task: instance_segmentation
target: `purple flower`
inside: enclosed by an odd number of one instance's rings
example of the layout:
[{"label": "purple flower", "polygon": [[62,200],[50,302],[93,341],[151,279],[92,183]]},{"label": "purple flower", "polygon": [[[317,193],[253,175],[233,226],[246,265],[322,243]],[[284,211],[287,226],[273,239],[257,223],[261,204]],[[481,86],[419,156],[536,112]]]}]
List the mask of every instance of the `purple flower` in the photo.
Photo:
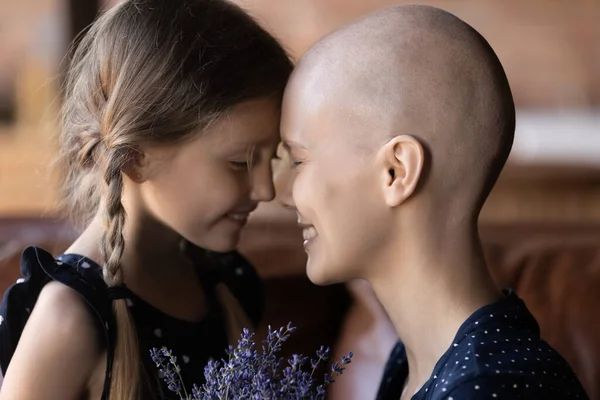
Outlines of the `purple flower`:
[{"label": "purple flower", "polygon": [[168,389],[178,394],[180,398],[186,400],[190,399],[183,384],[180,373],[182,371],[177,363],[177,358],[173,355],[171,351],[164,347],[160,349],[161,350],[154,348],[150,350],[151,357],[159,370],[163,375],[163,380],[167,383]]},{"label": "purple flower", "polygon": [[313,376],[317,368],[329,360],[330,349],[322,346],[316,353],[317,359],[310,359],[304,355],[296,354],[286,361],[277,355],[296,328],[290,324],[275,331],[269,325],[267,338],[263,341],[260,353],[256,348],[253,334],[247,329],[243,329],[237,348],[230,347],[226,352],[227,358],[220,361],[209,361],[204,370],[205,384],[200,387],[194,385],[190,396],[186,393],[184,384],[181,380],[180,369],[177,363],[177,358],[166,348],[150,350],[151,357],[162,373],[169,389],[179,395],[181,400],[219,400],[242,399],[254,400],[273,399],[320,400],[326,398],[326,386],[333,382],[335,377],[343,373],[345,366],[351,362],[352,351],[347,357],[343,355],[340,361],[333,363],[330,374],[326,374],[320,382]]}]

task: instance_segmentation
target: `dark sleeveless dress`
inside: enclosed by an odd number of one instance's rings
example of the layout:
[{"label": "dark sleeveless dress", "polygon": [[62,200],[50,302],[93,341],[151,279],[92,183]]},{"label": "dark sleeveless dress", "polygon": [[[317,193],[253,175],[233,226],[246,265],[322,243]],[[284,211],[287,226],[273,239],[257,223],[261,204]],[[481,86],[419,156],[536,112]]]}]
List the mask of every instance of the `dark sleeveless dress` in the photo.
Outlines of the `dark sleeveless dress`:
[{"label": "dark sleeveless dress", "polygon": [[[116,297],[115,290],[107,287],[102,278],[101,268],[95,262],[80,255],[66,254],[55,258],[45,250],[31,246],[24,250],[21,260],[22,277],[5,292],[0,311],[0,367],[5,374],[20,337],[22,331],[44,285],[52,280],[58,281],[72,288],[80,294],[95,317],[98,327],[104,336],[108,355],[106,377],[110,377],[115,340],[115,325],[111,297],[125,298],[135,322],[140,345],[140,352],[148,378],[145,385],[143,398],[154,397],[161,399],[180,399],[177,395],[169,391],[150,357],[150,348],[166,346],[175,354],[182,370],[181,374],[190,394],[192,384],[204,384],[204,367],[210,359],[223,359],[228,342],[223,313],[214,293],[215,284],[224,282],[237,299],[252,322],[258,324],[264,304],[263,284],[252,266],[238,252],[222,253],[207,252],[187,243],[187,253],[197,266],[198,276],[207,294],[209,309],[206,316],[199,322],[188,322],[174,318],[156,309],[125,287],[118,288]],[[214,267],[200,266],[198,254],[208,255],[213,261]],[[106,379],[102,399],[107,399],[111,379]]]}]

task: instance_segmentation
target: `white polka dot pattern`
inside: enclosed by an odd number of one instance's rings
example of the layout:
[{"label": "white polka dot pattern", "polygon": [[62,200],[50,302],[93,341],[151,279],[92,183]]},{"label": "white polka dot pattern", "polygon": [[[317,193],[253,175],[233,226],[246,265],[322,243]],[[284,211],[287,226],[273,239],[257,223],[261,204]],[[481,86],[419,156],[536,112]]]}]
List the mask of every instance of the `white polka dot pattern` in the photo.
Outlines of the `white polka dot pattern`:
[{"label": "white polka dot pattern", "polygon": [[[411,400],[490,399],[556,399],[567,400],[588,398],[573,372],[561,356],[545,342],[539,338],[539,327],[523,303],[515,294],[511,293],[497,303],[484,307],[473,314],[460,328],[451,346],[438,362],[430,378],[421,389],[413,396]],[[408,367],[404,348],[400,342],[394,350],[387,366],[377,400],[398,400],[408,372]]]}]

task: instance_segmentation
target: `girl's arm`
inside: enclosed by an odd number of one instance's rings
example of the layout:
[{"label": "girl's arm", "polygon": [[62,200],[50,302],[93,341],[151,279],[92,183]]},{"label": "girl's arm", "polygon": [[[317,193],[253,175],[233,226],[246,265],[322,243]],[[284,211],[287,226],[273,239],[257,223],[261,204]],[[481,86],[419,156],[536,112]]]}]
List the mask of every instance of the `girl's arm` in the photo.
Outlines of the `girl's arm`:
[{"label": "girl's arm", "polygon": [[42,290],[20,339],[3,381],[0,400],[37,400],[41,399],[52,400],[80,400],[88,390],[93,372],[101,361],[104,352],[100,334],[95,325],[93,316],[78,293],[68,287],[56,282],[50,282]]}]

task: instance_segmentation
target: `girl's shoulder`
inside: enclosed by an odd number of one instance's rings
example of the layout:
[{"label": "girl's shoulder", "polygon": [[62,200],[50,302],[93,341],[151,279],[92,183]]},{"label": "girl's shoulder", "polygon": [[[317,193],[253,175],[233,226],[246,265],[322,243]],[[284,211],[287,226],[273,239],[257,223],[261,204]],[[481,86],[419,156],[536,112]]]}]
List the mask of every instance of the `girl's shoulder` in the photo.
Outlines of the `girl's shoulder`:
[{"label": "girl's shoulder", "polygon": [[[2,356],[10,355],[10,368],[6,368],[8,373],[3,383],[2,391],[10,398],[73,398],[81,396],[82,388],[100,390],[102,382],[99,378],[103,368],[104,346],[100,331],[96,328],[94,318],[79,294],[72,289],[58,282],[52,281],[43,287],[20,335],[17,348],[2,352]],[[35,376],[35,385],[22,383],[31,382]],[[0,339],[6,338],[2,333]],[[4,326],[15,326],[13,323]]]},{"label": "girl's shoulder", "polygon": [[[4,294],[0,310],[0,367],[5,373],[13,356],[25,327],[37,302],[41,300],[45,303],[60,302],[65,303],[65,299],[77,298],[84,301],[72,303],[71,307],[60,307],[60,312],[64,313],[67,320],[71,316],[83,315],[79,312],[82,308],[86,313],[84,317],[96,325],[96,330],[103,338],[106,345],[110,340],[109,327],[113,326],[112,319],[111,303],[107,293],[107,287],[101,275],[101,271],[89,265],[72,265],[54,257],[47,251],[37,247],[31,246],[23,251],[20,268],[22,277],[17,280]],[[56,289],[45,289],[48,283],[54,281],[63,285],[52,285]],[[74,306],[73,313],[69,312]],[[43,304],[38,305],[43,308]]]}]

